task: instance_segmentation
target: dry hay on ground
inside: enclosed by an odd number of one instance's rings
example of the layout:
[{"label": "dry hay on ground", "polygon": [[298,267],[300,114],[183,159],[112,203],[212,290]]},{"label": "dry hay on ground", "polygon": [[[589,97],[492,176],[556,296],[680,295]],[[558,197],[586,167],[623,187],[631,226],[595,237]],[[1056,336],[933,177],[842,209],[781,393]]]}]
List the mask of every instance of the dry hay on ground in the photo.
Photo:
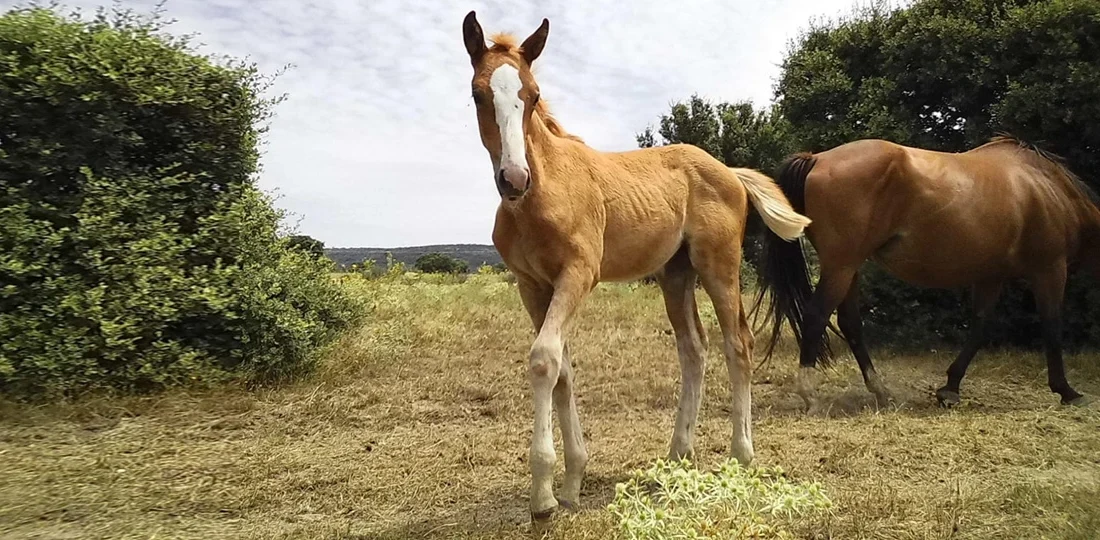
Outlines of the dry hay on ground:
[{"label": "dry hay on ground", "polygon": [[[376,303],[368,324],[339,344],[317,377],[286,389],[166,394],[148,398],[92,399],[66,406],[36,407],[8,404],[0,413],[0,538],[372,538],[527,538],[527,445],[531,424],[524,360],[532,335],[514,287],[493,276],[477,276],[464,283],[434,283],[428,279],[348,282]],[[964,384],[964,403],[952,412],[936,409],[932,396],[954,351],[939,351],[918,357],[877,354],[879,366],[902,401],[897,408],[876,411],[851,359],[842,360],[821,389],[834,403],[828,417],[805,417],[787,385],[795,369],[790,347],[754,375],[754,433],[759,465],[781,465],[794,480],[818,481],[834,500],[834,511],[804,523],[793,533],[805,538],[1094,538],[1100,523],[1100,412],[1063,407],[1045,387],[1045,371],[1039,353],[1006,352],[981,354]],[[571,346],[577,366],[578,400],[591,456],[581,513],[557,520],[553,532],[556,538],[610,538],[616,525],[607,509],[616,485],[666,452],[676,400],[678,370],[673,340],[655,287],[602,286],[585,306],[573,328]],[[706,398],[697,437],[697,463],[706,468],[724,459],[729,435],[725,373],[716,349],[708,355]],[[1069,357],[1069,376],[1082,392],[1100,396],[1100,363],[1093,353]],[[704,316],[717,344],[714,316],[704,304]]]}]

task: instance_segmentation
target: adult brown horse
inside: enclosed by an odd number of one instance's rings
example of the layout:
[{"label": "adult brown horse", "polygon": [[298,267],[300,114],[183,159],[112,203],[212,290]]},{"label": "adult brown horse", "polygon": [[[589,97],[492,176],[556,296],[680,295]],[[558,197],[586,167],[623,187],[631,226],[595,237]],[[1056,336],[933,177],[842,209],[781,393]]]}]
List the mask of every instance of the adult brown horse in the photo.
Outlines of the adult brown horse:
[{"label": "adult brown horse", "polygon": [[764,305],[773,325],[765,356],[770,356],[785,321],[790,323],[800,344],[800,368],[796,388],[811,411],[817,409],[815,364],[832,359],[825,330],[832,311],[837,311],[837,326],[855,356],[867,386],[882,402],[891,397],[873,366],[863,339],[858,296],[858,270],[870,258],[896,277],[917,286],[940,288],[971,288],[974,315],[969,337],[947,372],[947,384],[935,392],[941,405],[950,406],[960,401],[959,386],[973,357],[984,343],[989,316],[1007,280],[1022,278],[1031,286],[1042,321],[1050,390],[1060,395],[1063,404],[1081,404],[1087,400],[1066,381],[1061,350],[1061,310],[1067,273],[1079,265],[1100,273],[1100,199],[1053,155],[1012,137],[1000,136],[981,146],[962,153],[946,153],[908,147],[881,140],[859,140],[816,154],[796,154],[781,166],[777,180],[794,207],[814,221],[805,233],[820,259],[820,277],[815,291],[811,287],[802,247],[767,234],[762,283],[753,311]]},{"label": "adult brown horse", "polygon": [[600,153],[566,132],[548,112],[530,68],[543,50],[549,28],[548,20],[520,45],[509,35],[495,35],[489,48],[473,11],[463,21],[464,42],[473,66],[472,91],[481,139],[492,161],[500,201],[493,234],[494,245],[517,280],[520,297],[538,333],[528,357],[535,414],[529,460],[532,476],[530,507],[533,519],[546,518],[559,506],[551,490],[555,456],[550,412],[556,408],[564,443],[565,473],[562,507],[577,503],[587,456],[573,394],[573,375],[563,331],[580,303],[598,282],[631,280],[657,273],[667,312],[675,334],[682,372],[679,406],[669,454],[675,459],[691,454],[693,432],[703,392],[705,337],[694,295],[697,274],[711,299],[721,328],[732,392],[732,455],[746,465],[752,460],[750,380],[752,337],[739,290],[741,252],[749,201],[778,238],[796,239],[810,221],[793,211],[775,182],[754,170],[728,168],[699,148],[682,144],[620,153]]}]

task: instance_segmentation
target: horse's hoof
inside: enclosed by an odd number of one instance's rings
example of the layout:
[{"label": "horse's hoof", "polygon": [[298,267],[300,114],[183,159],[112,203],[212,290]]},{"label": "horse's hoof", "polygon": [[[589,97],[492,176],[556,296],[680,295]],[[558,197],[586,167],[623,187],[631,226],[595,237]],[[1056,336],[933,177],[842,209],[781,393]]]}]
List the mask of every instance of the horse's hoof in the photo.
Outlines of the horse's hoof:
[{"label": "horse's hoof", "polygon": [[940,406],[946,408],[950,408],[960,403],[961,397],[959,393],[945,388],[940,388],[936,393],[937,400]]},{"label": "horse's hoof", "polygon": [[578,511],[578,507],[577,504],[571,501],[559,498],[557,500],[560,509],[566,512],[570,513],[574,513]]},{"label": "horse's hoof", "polygon": [[1085,395],[1078,395],[1077,397],[1069,400],[1062,399],[1062,404],[1067,406],[1082,407],[1086,407],[1092,404],[1096,400]]},{"label": "horse's hoof", "polygon": [[533,522],[547,522],[552,518],[556,511],[558,507],[557,505],[548,508],[543,510],[537,511],[531,511],[531,517]]}]

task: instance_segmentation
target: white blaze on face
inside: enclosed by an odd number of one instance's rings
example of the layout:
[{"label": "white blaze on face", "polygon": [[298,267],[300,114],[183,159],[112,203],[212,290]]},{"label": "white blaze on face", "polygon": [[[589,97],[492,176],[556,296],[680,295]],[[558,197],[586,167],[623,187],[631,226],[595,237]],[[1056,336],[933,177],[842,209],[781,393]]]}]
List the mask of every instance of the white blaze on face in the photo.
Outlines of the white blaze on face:
[{"label": "white blaze on face", "polygon": [[496,121],[500,130],[501,148],[500,163],[497,164],[499,170],[506,171],[513,169],[527,171],[523,125],[524,104],[519,95],[522,85],[517,68],[509,64],[503,64],[494,71],[490,79]]}]

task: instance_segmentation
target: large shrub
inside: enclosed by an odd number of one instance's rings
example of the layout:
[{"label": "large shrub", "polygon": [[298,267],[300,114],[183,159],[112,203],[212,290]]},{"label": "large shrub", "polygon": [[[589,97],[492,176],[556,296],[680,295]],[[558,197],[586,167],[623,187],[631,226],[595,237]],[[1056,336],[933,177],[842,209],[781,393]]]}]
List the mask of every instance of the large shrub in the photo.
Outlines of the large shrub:
[{"label": "large shrub", "polygon": [[262,97],[268,81],[254,66],[197,55],[186,40],[165,35],[156,17],[144,18],[128,13],[101,14],[91,22],[40,8],[20,8],[0,16],[0,392],[22,395],[111,387],[128,391],[153,389],[187,381],[240,377],[255,380],[294,374],[309,368],[318,348],[353,320],[359,309],[330,280],[328,262],[291,248],[279,230],[281,216],[255,185],[259,141],[275,100]]},{"label": "large shrub", "polygon": [[468,264],[463,260],[451,257],[443,253],[434,252],[420,256],[415,262],[415,267],[418,271],[426,273],[456,274],[460,274],[468,272]]}]

